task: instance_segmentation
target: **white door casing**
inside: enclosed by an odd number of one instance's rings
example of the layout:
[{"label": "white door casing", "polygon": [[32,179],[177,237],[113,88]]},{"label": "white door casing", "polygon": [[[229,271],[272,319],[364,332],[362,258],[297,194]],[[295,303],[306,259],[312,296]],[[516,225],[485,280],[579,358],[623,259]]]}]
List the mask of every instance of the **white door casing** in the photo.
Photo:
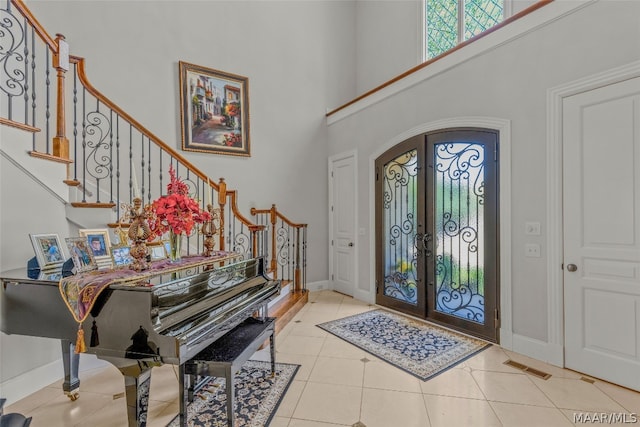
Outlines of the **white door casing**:
[{"label": "white door casing", "polygon": [[565,362],[566,367],[640,391],[640,375],[631,374],[640,372],[640,77],[631,79],[563,98],[562,108],[563,126],[563,198]]},{"label": "white door casing", "polygon": [[330,239],[330,278],[331,288],[346,295],[354,296],[357,278],[356,257],[357,251],[356,232],[357,228],[356,203],[357,194],[356,185],[356,152],[349,152],[341,155],[334,156],[329,159],[329,184],[330,202],[329,213],[331,234]]}]

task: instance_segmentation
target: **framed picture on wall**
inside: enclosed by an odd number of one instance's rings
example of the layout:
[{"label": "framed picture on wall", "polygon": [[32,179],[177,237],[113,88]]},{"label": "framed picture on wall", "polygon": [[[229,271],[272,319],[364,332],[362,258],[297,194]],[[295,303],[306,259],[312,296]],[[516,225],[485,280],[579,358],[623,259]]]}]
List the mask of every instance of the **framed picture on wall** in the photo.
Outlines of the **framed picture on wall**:
[{"label": "framed picture on wall", "polygon": [[248,78],[180,61],[179,65],[180,107],[181,114],[182,146],[183,150],[210,153],[243,156],[250,156]]}]

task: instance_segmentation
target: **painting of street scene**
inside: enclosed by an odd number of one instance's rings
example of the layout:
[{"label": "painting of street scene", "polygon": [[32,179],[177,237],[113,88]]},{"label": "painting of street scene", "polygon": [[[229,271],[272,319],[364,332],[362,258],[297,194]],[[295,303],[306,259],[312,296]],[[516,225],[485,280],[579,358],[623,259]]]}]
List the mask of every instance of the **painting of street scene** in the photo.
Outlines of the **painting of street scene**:
[{"label": "painting of street scene", "polygon": [[248,95],[248,79],[243,77],[186,63],[180,61],[180,83],[183,149],[189,151],[209,152],[234,155],[249,156]]}]

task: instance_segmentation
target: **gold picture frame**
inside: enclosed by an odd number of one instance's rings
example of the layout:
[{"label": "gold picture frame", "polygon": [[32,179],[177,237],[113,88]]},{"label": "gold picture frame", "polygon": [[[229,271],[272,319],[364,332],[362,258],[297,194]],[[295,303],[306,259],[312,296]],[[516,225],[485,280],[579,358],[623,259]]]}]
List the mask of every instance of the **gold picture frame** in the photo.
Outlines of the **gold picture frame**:
[{"label": "gold picture frame", "polygon": [[91,248],[92,254],[99,269],[112,267],[112,258],[110,252],[111,242],[110,244],[109,234],[107,229],[80,229],[79,232],[80,236],[86,238],[89,246]]},{"label": "gold picture frame", "polygon": [[248,78],[242,76],[184,62],[179,60],[180,111],[181,115],[182,149],[188,151],[240,156],[250,156]]}]

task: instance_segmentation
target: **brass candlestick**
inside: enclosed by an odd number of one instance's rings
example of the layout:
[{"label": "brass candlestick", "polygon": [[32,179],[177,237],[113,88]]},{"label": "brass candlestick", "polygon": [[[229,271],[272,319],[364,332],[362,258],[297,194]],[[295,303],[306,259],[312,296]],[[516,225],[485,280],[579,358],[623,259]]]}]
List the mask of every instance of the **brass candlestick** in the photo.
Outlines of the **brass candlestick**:
[{"label": "brass candlestick", "polygon": [[213,249],[215,245],[215,241],[214,237],[217,233],[217,229],[214,222],[216,220],[219,218],[219,209],[213,209],[212,205],[208,203],[207,209],[211,216],[210,220],[203,222],[201,228],[201,232],[205,237],[203,243],[203,256],[211,256],[213,253]]},{"label": "brass candlestick", "polygon": [[128,236],[132,243],[130,251],[130,254],[133,259],[130,269],[137,271],[142,271],[149,268],[149,264],[147,261],[147,253],[146,240],[150,237],[151,233],[147,220],[147,215],[142,205],[142,199],[138,198],[134,198],[133,203],[133,207],[131,207],[130,214],[132,221],[128,231]]}]

